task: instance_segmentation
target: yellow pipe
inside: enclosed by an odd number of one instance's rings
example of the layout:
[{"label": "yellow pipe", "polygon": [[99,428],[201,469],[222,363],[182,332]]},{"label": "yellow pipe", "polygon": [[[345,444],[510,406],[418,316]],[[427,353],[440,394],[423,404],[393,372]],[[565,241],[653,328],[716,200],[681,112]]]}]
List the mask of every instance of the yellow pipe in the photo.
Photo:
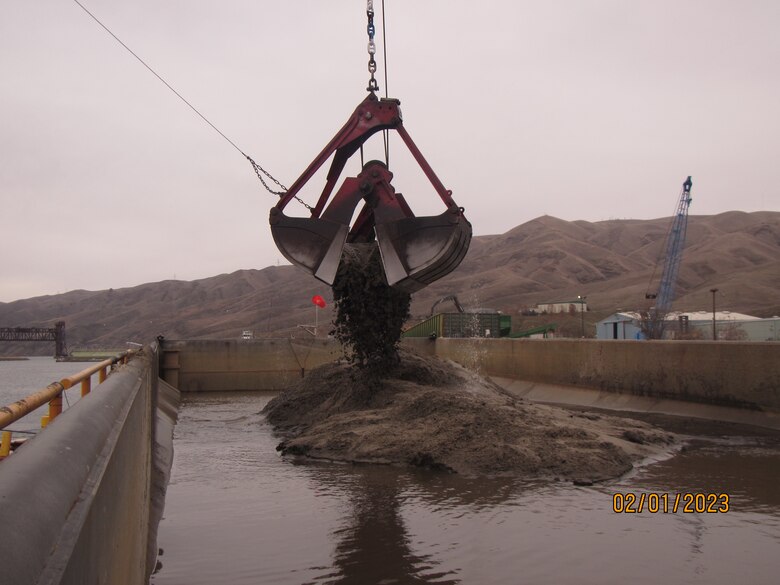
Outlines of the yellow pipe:
[{"label": "yellow pipe", "polygon": [[10,431],[2,431],[2,435],[0,439],[0,460],[1,460],[10,455],[10,451],[12,434]]},{"label": "yellow pipe", "polygon": [[88,377],[81,381],[81,396],[83,397],[87,395],[91,390],[91,377]]},{"label": "yellow pipe", "polygon": [[55,419],[58,415],[62,413],[62,393],[58,393],[49,403],[49,420],[51,421]]},{"label": "yellow pipe", "polygon": [[101,382],[105,381],[107,375],[106,371],[107,367],[127,356],[134,355],[139,350],[129,350],[117,356],[99,363],[72,376],[63,379],[59,382],[54,382],[43,389],[9,405],[0,407],[0,429],[4,428],[10,424],[28,414],[46,403],[52,403],[55,399],[59,401],[59,406],[56,401],[50,408],[49,415],[42,417],[42,428],[50,420],[56,417],[61,411],[61,392],[77,383],[82,382],[96,372],[100,372],[99,378]]},{"label": "yellow pipe", "polygon": [[41,406],[51,401],[52,398],[62,392],[64,388],[60,382],[54,382],[44,389],[4,407],[0,407],[0,429],[3,428]]},{"label": "yellow pipe", "polygon": [[[89,377],[96,372],[103,372],[117,358],[113,358],[102,361],[71,376],[62,379],[61,382],[64,388],[69,388]],[[105,377],[101,377],[100,382],[105,381]]]}]

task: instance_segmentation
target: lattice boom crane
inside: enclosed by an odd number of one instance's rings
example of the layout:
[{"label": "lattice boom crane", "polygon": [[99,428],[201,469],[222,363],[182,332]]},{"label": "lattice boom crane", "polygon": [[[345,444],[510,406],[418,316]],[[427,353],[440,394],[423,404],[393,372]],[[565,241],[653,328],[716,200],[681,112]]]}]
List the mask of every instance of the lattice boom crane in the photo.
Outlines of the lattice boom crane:
[{"label": "lattice boom crane", "polygon": [[655,300],[655,314],[664,315],[670,310],[674,296],[681,259],[686,237],[689,207],[692,199],[690,194],[692,183],[690,175],[683,184],[681,193],[676,212],[673,218],[670,230],[665,245],[664,266],[657,294],[646,294],[646,298]]}]

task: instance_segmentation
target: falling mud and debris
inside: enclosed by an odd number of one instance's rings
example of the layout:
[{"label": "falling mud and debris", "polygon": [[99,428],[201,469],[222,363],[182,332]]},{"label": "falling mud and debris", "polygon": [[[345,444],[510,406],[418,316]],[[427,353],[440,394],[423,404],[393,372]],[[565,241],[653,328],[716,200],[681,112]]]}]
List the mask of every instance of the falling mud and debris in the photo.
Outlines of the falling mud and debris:
[{"label": "falling mud and debris", "polygon": [[403,325],[409,316],[411,296],[386,284],[378,245],[374,243],[346,244],[333,287],[334,300],[336,308],[334,335],[345,349],[347,358],[355,367],[362,371],[362,378],[370,383],[382,378],[399,362],[398,349]]}]

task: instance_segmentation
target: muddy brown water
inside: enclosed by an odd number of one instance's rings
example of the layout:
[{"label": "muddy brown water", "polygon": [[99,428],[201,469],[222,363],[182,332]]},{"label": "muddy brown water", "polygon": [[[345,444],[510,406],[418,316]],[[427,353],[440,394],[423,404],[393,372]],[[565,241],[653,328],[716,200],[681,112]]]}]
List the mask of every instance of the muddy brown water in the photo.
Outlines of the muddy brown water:
[{"label": "muddy brown water", "polygon": [[[175,433],[175,460],[159,537],[162,568],[150,581],[156,585],[229,584],[233,585],[326,583],[333,584],[499,584],[708,583],[776,583],[780,560],[780,444],[777,437],[730,428],[725,434],[691,438],[690,447],[677,455],[644,466],[613,482],[582,488],[565,483],[494,479],[471,479],[446,474],[389,467],[290,462],[276,456],[277,439],[259,413],[272,394],[229,393],[208,395],[185,395]],[[682,513],[683,501],[676,513],[615,513],[613,494],[656,494],[655,503],[665,494],[670,507],[677,493],[729,494],[728,513]]]}]

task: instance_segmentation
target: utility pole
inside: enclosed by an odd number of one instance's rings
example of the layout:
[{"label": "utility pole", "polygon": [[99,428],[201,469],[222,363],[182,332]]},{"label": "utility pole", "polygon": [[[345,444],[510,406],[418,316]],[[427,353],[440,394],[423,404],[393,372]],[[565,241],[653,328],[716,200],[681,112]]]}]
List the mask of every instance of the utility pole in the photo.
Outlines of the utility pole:
[{"label": "utility pole", "polygon": [[712,294],[712,330],[713,340],[717,340],[716,317],[716,296],[715,296],[719,289],[714,288],[709,290]]},{"label": "utility pole", "polygon": [[586,297],[584,296],[578,295],[578,299],[580,303],[581,325],[581,338],[585,338],[584,315],[585,303]]}]

